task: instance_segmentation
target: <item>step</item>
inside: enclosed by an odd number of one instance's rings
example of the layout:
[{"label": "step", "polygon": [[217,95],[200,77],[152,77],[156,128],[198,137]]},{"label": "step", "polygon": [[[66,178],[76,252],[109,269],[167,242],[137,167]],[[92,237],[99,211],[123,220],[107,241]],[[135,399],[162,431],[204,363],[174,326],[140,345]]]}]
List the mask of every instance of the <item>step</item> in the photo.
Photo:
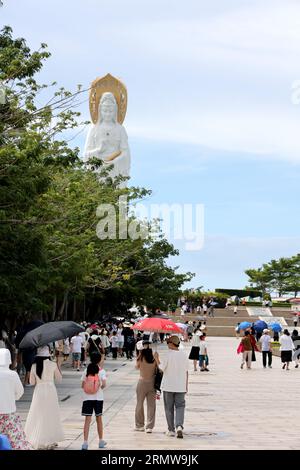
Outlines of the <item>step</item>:
[{"label": "step", "polygon": [[232,337],[236,335],[235,328],[232,326],[208,326],[207,329],[207,336],[229,337]]}]

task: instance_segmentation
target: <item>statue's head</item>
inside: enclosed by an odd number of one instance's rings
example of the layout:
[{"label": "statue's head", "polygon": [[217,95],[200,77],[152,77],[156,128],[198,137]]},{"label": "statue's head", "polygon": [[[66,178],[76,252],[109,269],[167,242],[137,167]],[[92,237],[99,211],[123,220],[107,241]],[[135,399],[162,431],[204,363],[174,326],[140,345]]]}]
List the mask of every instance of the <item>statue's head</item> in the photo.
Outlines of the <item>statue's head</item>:
[{"label": "statue's head", "polygon": [[99,104],[99,118],[100,122],[112,122],[116,123],[117,121],[117,110],[118,112],[117,104],[116,100],[114,96],[111,92],[105,92],[101,97]]}]

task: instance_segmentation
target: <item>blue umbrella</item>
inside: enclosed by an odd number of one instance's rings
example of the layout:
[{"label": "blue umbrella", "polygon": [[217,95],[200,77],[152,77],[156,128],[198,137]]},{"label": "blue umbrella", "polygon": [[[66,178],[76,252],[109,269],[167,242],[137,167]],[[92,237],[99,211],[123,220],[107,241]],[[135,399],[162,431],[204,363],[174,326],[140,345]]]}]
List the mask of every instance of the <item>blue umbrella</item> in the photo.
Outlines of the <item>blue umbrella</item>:
[{"label": "blue umbrella", "polygon": [[282,326],[280,324],[275,322],[276,323],[270,323],[269,326],[274,332],[278,332],[282,331]]},{"label": "blue umbrella", "polygon": [[245,321],[241,323],[240,322],[239,328],[244,330],[245,329],[250,327],[251,325],[251,323],[246,321]]},{"label": "blue umbrella", "polygon": [[255,331],[261,332],[268,327],[267,323],[265,321],[259,320],[254,323],[254,327]]}]

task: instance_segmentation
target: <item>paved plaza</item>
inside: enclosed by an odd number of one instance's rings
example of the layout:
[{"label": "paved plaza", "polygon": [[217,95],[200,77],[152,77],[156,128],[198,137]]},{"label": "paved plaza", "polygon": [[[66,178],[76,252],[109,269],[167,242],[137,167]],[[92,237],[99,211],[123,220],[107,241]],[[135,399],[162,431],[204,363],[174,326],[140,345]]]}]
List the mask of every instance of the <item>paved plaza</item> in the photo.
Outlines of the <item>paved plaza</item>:
[{"label": "paved plaza", "polygon": [[[293,364],[290,371],[282,370],[279,357],[273,357],[273,369],[263,369],[260,353],[257,353],[257,359],[251,370],[240,370],[241,357],[236,352],[238,339],[228,337],[208,337],[210,365],[210,372],[193,372],[192,360],[190,366],[189,391],[186,397],[186,407],[184,439],[165,436],[166,426],[162,397],[157,403],[156,425],[152,434],[134,431],[135,389],[139,374],[135,369],[135,362],[121,359],[113,362],[110,357],[106,362],[108,385],[104,393],[104,437],[108,444],[107,449],[112,450],[123,449],[155,449],[159,450],[194,449],[202,450],[227,449],[245,450],[250,449],[300,449],[300,434],[299,430],[300,414],[299,398],[300,394],[300,369],[295,369]],[[83,417],[81,417],[81,403],[80,372],[74,371],[68,363],[63,369],[63,382],[57,386],[66,440],[60,443],[58,450],[80,449],[83,441]],[[32,388],[26,387],[25,394],[18,404],[18,410],[24,422],[30,405]],[[97,449],[98,439],[94,422],[90,430],[89,449]],[[167,345],[158,345],[158,351],[161,356],[167,351]],[[190,352],[190,345],[184,344],[186,354]]]}]

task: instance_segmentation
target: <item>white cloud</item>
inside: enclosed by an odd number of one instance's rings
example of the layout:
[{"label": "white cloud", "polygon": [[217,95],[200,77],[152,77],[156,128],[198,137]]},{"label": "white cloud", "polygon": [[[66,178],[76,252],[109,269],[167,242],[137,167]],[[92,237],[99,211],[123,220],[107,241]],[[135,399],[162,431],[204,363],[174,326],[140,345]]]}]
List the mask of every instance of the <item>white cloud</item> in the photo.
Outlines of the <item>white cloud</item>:
[{"label": "white cloud", "polygon": [[[283,72],[282,63],[283,58],[285,66],[289,65],[293,68],[299,52],[300,28],[300,5],[288,0],[283,3],[274,2],[268,2],[264,4],[252,2],[251,6],[235,8],[235,10],[221,11],[212,17],[198,15],[198,17],[162,19],[152,19],[133,24],[129,20],[128,27],[119,21],[114,25],[108,25],[104,32],[112,35],[114,43],[121,39],[130,49],[143,50],[154,60],[175,60],[179,63],[185,64],[197,61],[204,61],[223,63],[231,63],[262,68],[277,67],[279,72]],[[99,31],[101,37],[104,31]]]},{"label": "white cloud", "polygon": [[150,76],[154,85],[145,83],[145,92],[153,95],[152,104],[147,97],[141,104],[135,103],[132,115],[127,120],[129,133],[133,136],[150,139],[194,144],[216,149],[257,155],[261,158],[281,159],[300,162],[299,139],[300,106],[292,106],[292,83],[300,74],[298,59],[300,51],[300,4],[293,1],[282,3],[274,1],[223,12],[212,17],[156,20],[121,28],[119,23],[113,30],[115,45],[119,41],[127,45],[129,51],[135,51],[139,57],[143,50],[148,61],[157,65],[159,77],[155,81],[155,68]]},{"label": "white cloud", "polygon": [[[131,137],[201,145],[213,149],[247,153],[257,155],[261,158],[272,158],[300,162],[298,135],[300,107],[292,104],[292,83],[300,77],[300,3],[295,0],[248,0],[207,1],[194,0],[184,3],[172,0],[137,0],[101,2],[97,0],[73,0],[72,7],[57,0],[41,2],[33,0],[16,4],[16,0],[2,10],[7,23],[11,17],[17,25],[17,34],[25,35],[35,46],[42,41],[48,42],[53,55],[43,73],[69,87],[80,81],[86,87],[96,76],[110,72],[124,79],[129,91],[129,107],[125,125]],[[81,108],[87,113],[87,102]]]},{"label": "white cloud", "polygon": [[[131,136],[153,140],[169,141],[199,145],[219,150],[256,155],[262,158],[275,159],[286,159],[296,162],[300,162],[299,139],[300,115],[300,106],[297,110],[299,115],[280,112],[280,108],[274,112],[258,107],[257,109],[247,110],[230,109],[226,110],[203,110],[193,115],[189,109],[184,110],[177,116],[159,115],[154,123],[150,118],[141,126],[129,124],[128,131]],[[190,116],[187,124],[185,114]],[[225,153],[223,158],[229,158]]]}]

